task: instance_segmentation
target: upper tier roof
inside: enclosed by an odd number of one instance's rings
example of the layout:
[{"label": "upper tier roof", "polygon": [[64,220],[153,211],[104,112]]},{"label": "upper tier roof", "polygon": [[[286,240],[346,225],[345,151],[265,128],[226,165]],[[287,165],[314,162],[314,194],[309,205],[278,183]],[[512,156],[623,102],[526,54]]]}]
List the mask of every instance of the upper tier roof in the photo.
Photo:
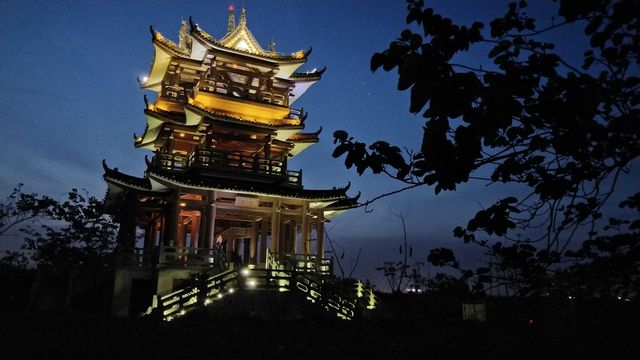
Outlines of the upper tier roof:
[{"label": "upper tier roof", "polygon": [[304,63],[311,52],[311,48],[287,54],[278,53],[272,48],[268,51],[263,49],[257,41],[247,26],[246,15],[245,9],[243,9],[240,21],[237,27],[228,30],[224,37],[218,40],[200,28],[190,16],[191,35],[212,48],[239,54],[243,55],[247,55],[271,62],[282,63],[292,62],[299,63]]}]

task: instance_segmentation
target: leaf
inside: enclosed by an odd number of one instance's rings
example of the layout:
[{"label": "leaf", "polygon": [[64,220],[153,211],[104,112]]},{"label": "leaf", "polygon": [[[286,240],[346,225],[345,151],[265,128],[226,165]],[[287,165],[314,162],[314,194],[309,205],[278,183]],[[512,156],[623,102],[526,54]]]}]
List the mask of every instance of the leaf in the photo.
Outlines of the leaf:
[{"label": "leaf", "polygon": [[371,59],[370,64],[370,68],[372,72],[374,72],[381,66],[385,63],[386,55],[385,55],[381,53],[374,53],[374,54]]},{"label": "leaf", "polygon": [[412,86],[416,81],[419,74],[421,63],[420,57],[416,54],[411,54],[405,58],[400,66],[399,70],[400,74],[397,87],[401,91],[405,90]]},{"label": "leaf", "polygon": [[488,58],[493,58],[507,50],[510,46],[511,48],[512,42],[509,40],[505,40],[498,41],[498,44],[492,48],[488,54]]},{"label": "leaf", "polygon": [[350,150],[351,146],[350,144],[339,144],[334,150],[332,154],[333,158],[337,158],[341,156],[345,153]]},{"label": "leaf", "polygon": [[338,141],[342,143],[344,143],[346,140],[347,142],[348,134],[346,131],[342,130],[336,130],[333,134],[334,140],[334,144]]}]

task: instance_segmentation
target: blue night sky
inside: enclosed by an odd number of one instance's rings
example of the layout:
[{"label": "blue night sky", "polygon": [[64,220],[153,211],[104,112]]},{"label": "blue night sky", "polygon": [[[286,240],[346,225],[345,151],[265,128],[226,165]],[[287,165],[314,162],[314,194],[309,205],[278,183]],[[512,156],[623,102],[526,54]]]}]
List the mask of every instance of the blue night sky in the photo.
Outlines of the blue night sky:
[{"label": "blue night sky", "polygon": [[[17,183],[25,183],[24,190],[62,198],[72,188],[82,188],[98,198],[104,197],[106,186],[102,179],[101,159],[127,173],[142,177],[146,150],[134,149],[132,134],[144,132],[143,91],[138,88],[136,78],[147,73],[153,56],[149,25],[176,42],[181,18],[193,17],[200,27],[215,37],[222,37],[226,29],[229,1],[21,1],[1,0],[0,5],[0,188],[3,199]],[[280,53],[314,47],[309,60],[300,70],[328,67],[322,79],[293,105],[308,110],[307,131],[314,131],[323,126],[320,143],[305,151],[288,164],[292,170],[302,168],[305,188],[330,188],[352,182],[350,195],[362,192],[362,201],[403,185],[369,173],[361,177],[331,156],[333,130],[344,129],[361,141],[369,142],[382,139],[414,149],[420,145],[423,117],[408,113],[409,94],[396,91],[396,73],[370,72],[369,61],[372,53],[383,50],[405,27],[406,5],[404,1],[286,1],[246,0],[248,26],[264,48],[273,38]],[[448,246],[461,251],[463,261],[476,261],[481,257],[452,238],[452,228],[464,223],[478,210],[491,204],[496,197],[516,193],[519,189],[475,183],[462,185],[457,192],[434,195],[433,189],[421,188],[376,202],[370,215],[361,208],[342,214],[327,225],[330,238],[345,247],[345,267],[362,247],[362,256],[355,275],[381,283],[381,276],[373,268],[396,258],[402,234],[401,222],[389,212],[406,212],[409,241],[414,247],[414,260],[426,263],[427,249],[438,246]],[[426,2],[458,23],[469,24],[475,20],[488,20],[505,12],[505,1],[461,1]],[[581,54],[583,44],[570,34],[555,39],[561,54]],[[487,64],[486,55],[470,52],[459,61],[474,65]],[[541,18],[542,24],[549,22],[552,14],[547,3],[529,10]],[[15,247],[17,238],[0,240],[0,249]],[[630,185],[638,188],[638,182],[628,181]],[[234,1],[237,9],[244,2]]]}]

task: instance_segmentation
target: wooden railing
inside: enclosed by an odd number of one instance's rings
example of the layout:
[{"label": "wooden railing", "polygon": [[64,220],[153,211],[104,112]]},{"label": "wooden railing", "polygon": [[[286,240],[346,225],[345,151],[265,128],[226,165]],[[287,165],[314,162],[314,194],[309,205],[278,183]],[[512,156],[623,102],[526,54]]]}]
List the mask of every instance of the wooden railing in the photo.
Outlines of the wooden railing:
[{"label": "wooden railing", "polygon": [[161,265],[186,266],[211,267],[219,269],[226,269],[227,265],[226,253],[218,247],[212,249],[208,248],[172,247],[164,246],[157,249],[130,248],[117,250],[116,262],[117,266],[149,267],[155,264]]},{"label": "wooden railing", "polygon": [[[215,302],[238,291],[247,290],[266,290],[289,291],[303,295],[305,299],[326,309],[343,319],[352,319],[360,308],[370,310],[375,307],[367,305],[362,283],[358,282],[356,287],[345,294],[340,294],[325,287],[325,280],[330,278],[311,270],[310,266],[300,266],[296,264],[323,263],[316,260],[310,262],[308,258],[287,257],[280,254],[267,253],[266,264],[265,268],[258,268],[250,266],[239,269],[226,270],[208,278],[204,286],[184,288],[168,294],[154,297],[153,302],[145,314],[158,314],[164,319],[169,321],[184,314],[196,306],[200,302],[206,306]],[[369,303],[373,304],[373,292],[369,289]]]},{"label": "wooden railing", "polygon": [[218,78],[217,80],[207,79],[202,79],[197,82],[194,87],[194,97],[200,91],[224,95],[251,100],[257,102],[266,103],[283,106],[288,106],[288,88],[278,89],[273,88],[269,91],[253,89],[254,91],[248,87],[242,85],[225,78]]},{"label": "wooden railing", "polygon": [[305,254],[273,253],[269,252],[267,248],[266,263],[266,268],[278,269],[282,270],[302,272],[311,272],[323,276],[329,276],[333,274],[333,258],[320,258],[315,255]]},{"label": "wooden railing", "polygon": [[224,151],[206,150],[198,149],[189,156],[174,154],[159,154],[155,155],[152,161],[152,165],[163,170],[178,172],[182,172],[193,168],[200,169],[219,170],[273,177],[277,179],[281,179],[288,184],[297,186],[301,186],[302,182],[302,171],[287,170],[287,165],[286,161],[281,161],[255,156],[246,156],[241,154]]},{"label": "wooden railing", "polygon": [[158,265],[202,266],[206,266],[223,269],[226,268],[227,264],[226,254],[220,246],[212,249],[208,248],[173,247],[164,246],[160,248],[158,260]]}]

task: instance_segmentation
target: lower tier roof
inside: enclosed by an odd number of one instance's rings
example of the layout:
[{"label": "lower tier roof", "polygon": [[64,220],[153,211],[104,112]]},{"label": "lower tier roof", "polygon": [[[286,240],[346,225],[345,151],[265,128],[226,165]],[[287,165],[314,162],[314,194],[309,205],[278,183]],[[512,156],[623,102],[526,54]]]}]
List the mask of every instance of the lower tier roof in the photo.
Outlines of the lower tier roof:
[{"label": "lower tier roof", "polygon": [[275,184],[261,183],[209,176],[196,175],[185,173],[175,173],[159,170],[147,170],[142,178],[122,173],[116,168],[110,168],[103,159],[104,173],[103,177],[109,186],[107,201],[112,197],[123,191],[132,190],[143,192],[168,193],[175,189],[202,191],[222,191],[271,197],[305,200],[324,203],[324,207],[330,207],[335,204],[340,208],[351,208],[356,206],[357,197],[349,197],[346,193],[351,184],[344,187],[321,190],[289,187]]}]

